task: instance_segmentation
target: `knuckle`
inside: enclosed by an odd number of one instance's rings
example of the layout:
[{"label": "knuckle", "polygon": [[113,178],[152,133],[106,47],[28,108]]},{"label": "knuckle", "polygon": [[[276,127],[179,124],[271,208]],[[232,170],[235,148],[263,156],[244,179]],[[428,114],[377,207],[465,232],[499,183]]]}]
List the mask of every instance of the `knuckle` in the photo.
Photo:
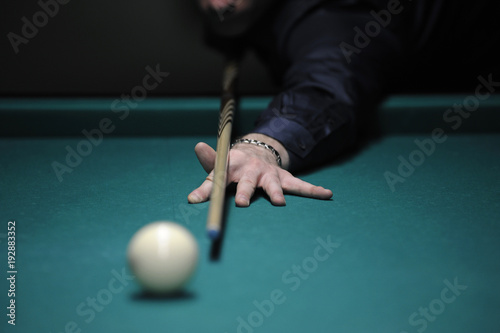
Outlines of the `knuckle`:
[{"label": "knuckle", "polygon": [[268,188],[273,187],[273,185],[276,185],[281,186],[280,183],[279,178],[275,175],[271,173],[266,173],[262,175],[261,179],[261,183],[263,187]]},{"label": "knuckle", "polygon": [[246,177],[243,178],[238,182],[244,185],[250,186],[251,187],[255,187],[256,185],[255,181],[253,179]]}]

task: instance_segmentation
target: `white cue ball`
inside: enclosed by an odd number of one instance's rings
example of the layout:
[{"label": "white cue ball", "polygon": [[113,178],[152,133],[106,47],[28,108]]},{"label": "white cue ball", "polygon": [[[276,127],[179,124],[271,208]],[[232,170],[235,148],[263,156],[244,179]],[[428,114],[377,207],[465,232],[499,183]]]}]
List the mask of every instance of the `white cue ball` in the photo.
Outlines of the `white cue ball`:
[{"label": "white cue ball", "polygon": [[151,223],[143,227],[134,234],[128,246],[127,253],[129,266],[139,284],[148,292],[165,294],[179,291],[189,280],[196,268],[198,259],[198,246],[196,240],[186,228],[176,223],[165,221],[161,221]]}]

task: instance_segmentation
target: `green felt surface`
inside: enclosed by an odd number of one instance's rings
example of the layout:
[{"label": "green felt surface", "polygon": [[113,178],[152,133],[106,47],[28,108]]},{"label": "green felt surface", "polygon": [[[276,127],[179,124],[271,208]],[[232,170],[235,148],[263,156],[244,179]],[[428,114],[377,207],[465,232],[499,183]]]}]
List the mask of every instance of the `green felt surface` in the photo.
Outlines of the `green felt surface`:
[{"label": "green felt surface", "polygon": [[[274,207],[260,194],[249,208],[236,208],[229,197],[227,228],[219,261],[209,261],[210,246],[204,228],[208,204],[187,205],[186,195],[205,178],[193,152],[193,146],[201,140],[214,144],[214,136],[157,137],[107,137],[59,182],[51,165],[55,161],[64,163],[67,146],[75,148],[83,138],[4,138],[0,140],[1,199],[0,254],[3,261],[1,275],[2,332],[274,332],[475,332],[495,332],[500,325],[500,262],[500,148],[500,133],[450,135],[392,192],[384,176],[385,171],[397,173],[400,155],[407,158],[416,150],[415,139],[424,140],[431,136],[423,133],[387,136],[371,143],[349,158],[301,176],[305,180],[333,189],[333,200],[319,201],[287,195],[287,207]],[[143,297],[133,281],[116,279],[116,275],[128,274],[125,255],[126,246],[133,233],[146,223],[164,219],[176,221],[190,229],[197,239],[201,250],[199,267],[185,294],[173,299],[154,299]],[[16,220],[16,326],[7,325],[6,236],[8,220]],[[455,281],[467,288],[454,294],[444,289]],[[318,239],[334,243],[330,254],[318,247]],[[431,307],[427,318],[418,311]],[[269,307],[270,298],[279,303]]]}]

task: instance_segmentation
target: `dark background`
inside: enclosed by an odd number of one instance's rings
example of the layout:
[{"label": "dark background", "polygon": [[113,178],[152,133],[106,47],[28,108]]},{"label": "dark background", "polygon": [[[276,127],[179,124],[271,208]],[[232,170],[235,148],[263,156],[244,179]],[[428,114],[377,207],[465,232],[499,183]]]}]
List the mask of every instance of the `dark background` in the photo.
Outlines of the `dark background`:
[{"label": "dark background", "polygon": [[[16,55],[7,35],[10,31],[22,36],[23,16],[33,23],[33,16],[42,9],[37,0],[3,1],[0,13],[0,96],[19,96],[96,95],[111,96],[129,92],[132,87],[139,85],[146,74],[145,67],[159,64],[162,71],[169,72],[170,76],[150,95],[168,96],[183,95],[208,95],[219,94],[223,59],[219,53],[207,47],[203,40],[203,26],[201,16],[195,0],[158,0],[124,1],[72,0],[63,5],[59,4],[59,9],[27,44],[20,44]],[[263,67],[253,54],[248,54],[243,63],[240,84],[240,92],[248,94],[268,94],[276,90]],[[56,0],[41,0],[45,3],[56,3]]]},{"label": "dark background", "polygon": [[[154,69],[158,63],[161,71],[171,73],[160,86],[147,94],[161,96],[219,95],[223,61],[222,55],[205,45],[202,16],[195,0],[145,0],[141,1],[93,0],[58,0],[67,4],[60,4],[55,0],[2,1],[0,9],[0,96],[115,96],[130,92],[133,87],[141,85],[148,65]],[[417,67],[404,66],[404,74],[389,85],[389,93],[441,93],[474,92],[478,74],[487,75],[493,71],[488,65],[485,69],[478,69],[484,63],[494,63],[498,68],[497,53],[491,53],[488,62],[479,55],[474,66],[465,66],[458,60],[462,54],[480,54],[474,46],[466,44],[442,46],[439,52],[430,53],[432,60],[437,56],[442,61],[431,61],[425,57],[417,57]],[[278,92],[265,68],[251,52],[242,62],[239,91],[243,95],[268,95]],[[54,4],[58,4],[58,12],[50,18],[26,44],[20,44],[16,55],[8,36],[10,32],[22,36],[23,18],[33,23],[43,10],[40,3],[51,4],[49,8],[53,11]],[[491,36],[492,30],[486,25],[475,34],[485,37]],[[471,72],[466,72],[465,68],[472,68]],[[496,75],[500,72],[496,67]]]}]

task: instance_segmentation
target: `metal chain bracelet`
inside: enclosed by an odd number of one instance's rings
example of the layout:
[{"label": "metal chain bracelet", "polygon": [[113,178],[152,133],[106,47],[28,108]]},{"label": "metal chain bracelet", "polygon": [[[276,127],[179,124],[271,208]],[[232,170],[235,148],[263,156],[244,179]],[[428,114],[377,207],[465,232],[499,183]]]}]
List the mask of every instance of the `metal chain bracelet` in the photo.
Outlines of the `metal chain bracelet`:
[{"label": "metal chain bracelet", "polygon": [[261,141],[251,139],[247,139],[243,138],[245,139],[239,139],[235,140],[231,146],[231,148],[235,145],[241,143],[251,144],[259,146],[264,148],[270,151],[274,156],[278,165],[281,167],[282,164],[280,155],[278,151],[271,146]]}]

